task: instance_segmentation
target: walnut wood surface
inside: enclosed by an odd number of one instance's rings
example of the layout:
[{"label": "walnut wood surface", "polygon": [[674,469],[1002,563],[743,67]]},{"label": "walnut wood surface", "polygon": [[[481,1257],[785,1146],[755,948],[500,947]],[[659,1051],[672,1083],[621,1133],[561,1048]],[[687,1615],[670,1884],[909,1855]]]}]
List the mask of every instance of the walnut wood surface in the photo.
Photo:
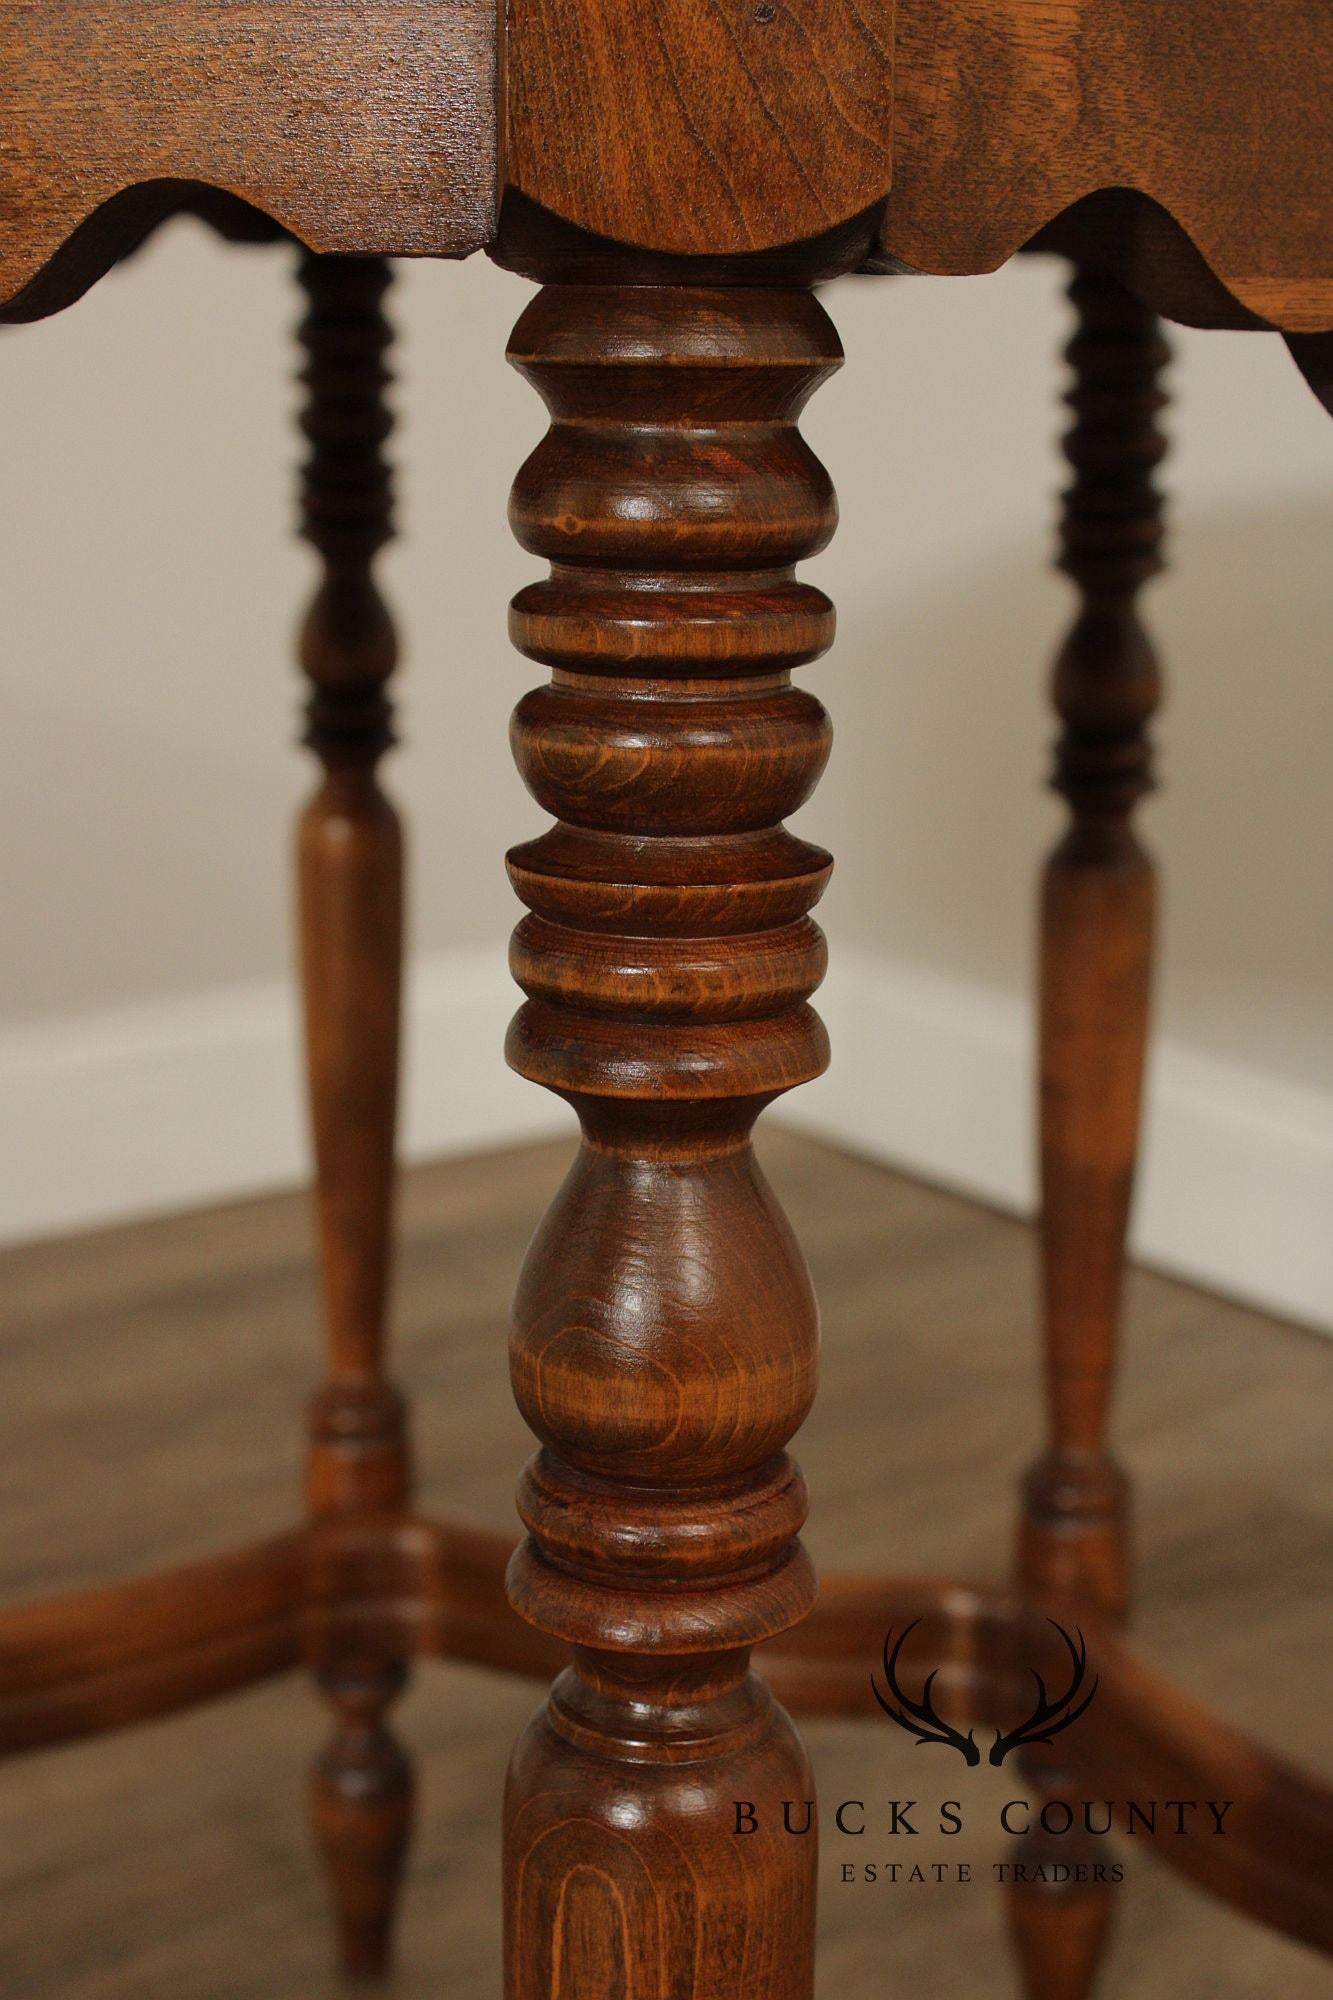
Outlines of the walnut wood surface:
[{"label": "walnut wood surface", "polygon": [[[512,636],[553,678],[519,704],[511,733],[522,776],[558,824],[511,856],[512,879],[529,912],[514,937],[513,971],[529,997],[508,1039],[512,1065],[571,1101],[583,1127],[582,1149],[528,1255],[515,1302],[510,1365],[519,1410],[544,1447],[525,1472],[518,1503],[528,1534],[510,1569],[511,1600],[525,1619],[574,1646],[574,1660],[514,1752],[505,1805],[506,1990],[511,2000],[674,1991],[698,2000],[805,2000],[812,1988],[816,1840],[783,1838],[779,1801],[812,1796],[803,1748],[749,1663],[750,1646],[795,1624],[814,1601],[813,1573],[796,1537],[806,1512],[805,1485],[783,1449],[813,1400],[818,1318],[803,1259],[751,1153],[750,1128],[769,1100],[824,1068],[826,1037],[807,1000],[824,973],[824,942],[811,917],[830,859],[781,826],[810,792],[829,754],[827,716],[790,678],[831,640],[832,608],[793,568],[827,541],[837,518],[829,479],[795,428],[805,400],[842,357],[833,327],[808,292],[550,284],[518,322],[509,357],[546,400],[552,427],[516,479],[510,515],[520,542],[552,568],[514,601]],[[737,1841],[727,1819],[737,1797],[773,1806],[754,1836]]]},{"label": "walnut wood surface", "polygon": [[[188,202],[195,182],[241,197],[316,250],[458,256],[488,240],[496,212],[496,9],[489,0],[131,0],[0,0],[0,296],[17,316],[47,312],[77,296],[156,216]],[[67,256],[28,299],[23,293],[67,243]],[[116,211],[93,223],[88,219],[115,197]]]},{"label": "walnut wood surface", "polygon": [[880,199],[891,175],[893,0],[804,0],[700,6],[693,0],[524,0],[512,10],[507,49],[508,142],[506,183],[570,222],[617,240],[674,253],[733,254],[815,236]]},{"label": "walnut wood surface", "polygon": [[[311,447],[303,475],[303,531],[322,559],[323,576],[301,632],[301,662],[312,684],[306,739],[323,766],[323,778],[300,821],[298,863],[301,951],[328,1377],[311,1407],[307,1487],[314,1523],[403,1511],[410,1482],[404,1405],[384,1373],[394,1178],[403,925],[403,841],[398,815],[378,783],[377,765],[393,738],[386,685],[398,657],[394,626],[374,578],[374,557],[391,535],[391,482],[383,447],[393,422],[386,401],[390,331],[381,306],[390,271],[380,260],[306,255],[300,273],[310,306],[300,328],[306,357],[303,426]],[[383,1970],[412,1811],[411,1770],[383,1718],[406,1678],[403,1658],[379,1645],[332,1643],[317,1660],[320,1681],[338,1721],[313,1775],[312,1806],[317,1834],[328,1859],[346,1970],[362,1975]]]},{"label": "walnut wood surface", "polygon": [[0,251],[0,299],[10,317],[36,316],[67,303],[163,215],[217,190],[250,204],[318,250],[454,256],[508,239],[497,202],[503,188],[582,230],[656,253],[730,258],[795,245],[882,210],[880,261],[937,273],[987,271],[1071,215],[1140,295],[1160,311],[1207,323],[1276,325],[1305,337],[1333,328],[1333,44],[1323,0],[1116,0],[747,0],[701,8],[681,0],[514,0],[500,44],[492,0],[144,0],[129,8],[109,0],[0,0]]},{"label": "walnut wood surface", "polygon": [[[1333,45],[1322,0],[1201,0],[1187,8],[1125,0],[883,0],[702,10],[671,0],[666,8],[526,0],[511,15],[506,183],[588,231],[660,251],[729,254],[799,241],[886,199],[880,242],[887,257],[924,272],[979,272],[997,267],[1072,205],[1104,189],[1136,192],[1089,218],[1108,256],[1136,267],[1162,310],[1187,289],[1174,268],[1200,257],[1241,314],[1303,332],[1333,325],[1333,217],[1328,164],[1333,154]],[[1144,230],[1155,239],[1151,258],[1138,243]]]},{"label": "walnut wood surface", "polygon": [[1100,189],[1134,189],[1166,210],[1233,296],[1259,318],[1296,331],[1333,326],[1333,43],[1325,0],[1193,0],[1188,7],[1136,0],[898,0],[897,122],[893,183],[881,232],[884,249],[913,268],[940,273],[993,270],[1069,205]]}]

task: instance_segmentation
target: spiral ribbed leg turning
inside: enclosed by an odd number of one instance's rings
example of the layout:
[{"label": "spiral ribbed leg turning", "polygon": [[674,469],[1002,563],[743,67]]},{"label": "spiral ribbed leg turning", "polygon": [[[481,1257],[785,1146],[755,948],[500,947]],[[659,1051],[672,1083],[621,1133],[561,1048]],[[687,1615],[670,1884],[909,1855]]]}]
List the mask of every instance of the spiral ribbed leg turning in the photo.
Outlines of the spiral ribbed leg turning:
[{"label": "spiral ribbed leg turning", "polygon": [[508,2000],[650,1995],[672,2000],[805,2000],[811,1991],[816,1841],[809,1767],[791,1725],[749,1665],[750,1647],[798,1621],[813,1602],[813,1572],[799,1542],[805,1488],[784,1449],[813,1398],[818,1318],[802,1256],[750,1150],[753,1121],[772,1097],[825,1067],[825,1033],[807,1001],[824,972],[824,942],[810,915],[830,860],[780,824],[807,797],[828,755],[825,712],[789,678],[831,640],[832,607],[792,569],[826,542],[836,518],[829,480],[794,428],[804,400],[841,357],[833,327],[807,292],[560,285],[542,292],[517,326],[510,357],[548,402],[552,427],[517,479],[511,515],[521,542],[552,565],[513,605],[514,641],[553,678],[519,705],[512,732],[522,775],[558,824],[511,856],[511,877],[529,912],[514,937],[513,970],[529,997],[509,1035],[511,1064],[572,1102],[584,1129],[581,1153],[529,1253],[515,1305],[510,1361],[517,1400],[542,1445],[519,1490],[527,1537],[510,1568],[510,1597],[524,1618],[574,1646],[574,1661],[515,1750],[505,1808]]}]

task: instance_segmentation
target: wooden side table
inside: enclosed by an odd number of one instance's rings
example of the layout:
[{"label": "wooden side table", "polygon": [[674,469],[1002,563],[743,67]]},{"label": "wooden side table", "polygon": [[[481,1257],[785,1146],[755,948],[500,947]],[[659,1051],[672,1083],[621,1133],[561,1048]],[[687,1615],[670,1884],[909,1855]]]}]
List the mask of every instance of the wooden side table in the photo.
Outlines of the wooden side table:
[{"label": "wooden side table", "polygon": [[[1155,1838],[1163,1857],[1250,1914],[1312,1944],[1333,1945],[1329,1794],[1163,1682],[1127,1648],[1127,1486],[1106,1444],[1109,1395],[1147,1026],[1154,873],[1134,833],[1159,674],[1137,597],[1161,563],[1161,314],[1195,324],[1279,330],[1318,394],[1333,407],[1333,24],[1323,0],[512,0],[506,12],[479,0],[0,0],[0,297],[15,320],[65,307],[166,215],[192,206],[232,236],[296,239],[307,298],[304,529],[325,567],[301,640],[320,783],[299,827],[301,944],[328,1346],[328,1378],[312,1404],[305,1525],[186,1569],[0,1615],[0,1746],[19,1752],[157,1715],[305,1663],[334,1714],[311,1794],[349,1972],[382,1971],[413,1805],[411,1767],[385,1719],[413,1658],[439,1655],[557,1679],[513,1756],[506,1805],[507,1994],[516,2000],[803,2000],[812,1986],[815,1839],[784,1834],[780,1803],[813,1797],[808,1763],[786,1711],[877,1717],[870,1676],[923,1738],[1020,1755],[1030,1795],[1230,1799],[1225,1839]],[[782,824],[819,778],[830,740],[823,707],[791,679],[832,641],[833,607],[795,568],[827,542],[837,519],[829,477],[799,436],[801,407],[842,357],[816,284],[848,270],[981,273],[1028,247],[1070,259],[1075,320],[1062,555],[1080,604],[1056,666],[1057,782],[1070,814],[1041,889],[1041,1139],[1049,1448],[1026,1477],[1013,1585],[814,1575],[798,1541],[806,1494],[785,1448],[814,1396],[817,1314],[801,1255],[749,1149],[757,1114],[826,1064],[817,904],[831,859]],[[510,636],[551,678],[518,705],[512,738],[523,777],[556,824],[509,857],[523,916],[511,960],[527,999],[509,1033],[510,1063],[575,1105],[585,1142],[520,1275],[511,1348],[514,1392],[542,1447],[520,1480],[523,1545],[413,1513],[405,1408],[382,1368],[391,1235],[402,900],[400,824],[375,775],[390,736],[394,630],[373,574],[390,526],[384,259],[481,250],[541,285],[515,330],[510,357],[548,405],[550,429],[515,481],[512,528],[550,573],[516,597]],[[1078,2000],[1091,1989],[1114,1892],[1108,1881],[1043,1881],[1052,1837],[1035,1832],[1009,1907],[1032,2000]],[[1029,1675],[1051,1652],[1066,1700],[1033,1712]]]}]

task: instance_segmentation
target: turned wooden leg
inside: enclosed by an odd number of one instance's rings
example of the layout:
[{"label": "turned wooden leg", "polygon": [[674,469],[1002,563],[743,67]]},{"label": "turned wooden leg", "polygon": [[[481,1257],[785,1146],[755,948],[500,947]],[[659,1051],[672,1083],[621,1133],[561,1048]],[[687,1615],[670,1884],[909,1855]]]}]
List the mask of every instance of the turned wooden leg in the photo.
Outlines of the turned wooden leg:
[{"label": "turned wooden leg", "polygon": [[[311,445],[303,481],[303,530],[323,559],[324,575],[301,634],[300,657],[312,684],[307,739],[323,766],[323,778],[300,823],[298,864],[302,967],[328,1369],[309,1416],[308,1504],[313,1522],[403,1510],[409,1491],[409,1467],[403,1401],[382,1373],[390,1260],[402,946],[402,837],[398,816],[376,780],[376,765],[392,740],[385,686],[397,657],[393,625],[372,576],[373,557],[390,535],[390,474],[381,450],[392,425],[385,401],[389,331],[380,306],[390,273],[379,259],[305,256],[299,271],[310,306],[299,333],[306,353],[303,427]],[[367,1641],[365,1654],[321,1658],[316,1671],[336,1715],[334,1734],[313,1772],[313,1823],[330,1872],[344,1969],[355,1976],[383,1972],[411,1817],[411,1770],[383,1719],[405,1678],[402,1660],[376,1656]]]},{"label": "turned wooden leg", "polygon": [[506,1991],[510,1999],[807,2000],[811,1990],[816,1847],[810,1769],[792,1726],[748,1664],[751,1645],[797,1622],[813,1601],[812,1569],[796,1538],[807,1508],[802,1479],[783,1449],[810,1406],[816,1376],[817,1314],[801,1253],[750,1151],[753,1120],[774,1095],[824,1069],[826,1037],[807,1001],[824,971],[824,940],[808,914],[826,882],[830,859],[779,824],[807,796],[828,755],[827,716],[789,677],[830,642],[832,607],[791,568],[826,542],[836,517],[829,480],[794,428],[808,394],[841,360],[834,328],[807,291],[554,285],[541,292],[516,326],[510,358],[546,399],[553,424],[517,479],[510,515],[521,543],[553,568],[515,600],[510,630],[522,651],[555,671],[516,711],[512,736],[524,779],[559,824],[509,857],[512,880],[530,912],[515,934],[512,966],[529,999],[509,1034],[511,1064],[572,1102],[584,1128],[582,1150],[528,1256],[515,1301],[510,1368],[519,1407],[544,1446],[523,1474],[519,1506],[529,1534],[510,1567],[510,1598],[524,1618],[573,1645],[575,1659],[515,1749],[505,1810]]},{"label": "turned wooden leg", "polygon": [[[1065,496],[1062,565],[1080,590],[1081,608],[1057,662],[1054,693],[1062,725],[1054,783],[1070,804],[1070,824],[1046,867],[1041,901],[1040,1122],[1045,1359],[1050,1443],[1026,1477],[1020,1546],[1020,1582],[1034,1600],[1088,1605],[1119,1618],[1128,1602],[1128,1497],[1125,1477],[1107,1449],[1106,1436],[1144,1067],[1155,903],[1153,866],[1131,827],[1133,808],[1151,784],[1147,728],[1159,699],[1158,663],[1135,608],[1139,590],[1161,567],[1162,507],[1152,479],[1166,447],[1155,421],[1165,402],[1158,376],[1169,356],[1157,320],[1107,273],[1078,269],[1070,289],[1078,327],[1067,353],[1075,375],[1068,399],[1075,419],[1064,446],[1075,476]],[[1110,1915],[1109,1886],[1016,1883],[1009,1906],[1030,2000],[1082,2000],[1092,1989]],[[1064,1839],[1044,1843],[1036,1836],[1018,1854],[1029,1870],[1103,1858]],[[1027,1773],[1037,1796],[1068,1795],[1058,1744],[1030,1752]]]}]

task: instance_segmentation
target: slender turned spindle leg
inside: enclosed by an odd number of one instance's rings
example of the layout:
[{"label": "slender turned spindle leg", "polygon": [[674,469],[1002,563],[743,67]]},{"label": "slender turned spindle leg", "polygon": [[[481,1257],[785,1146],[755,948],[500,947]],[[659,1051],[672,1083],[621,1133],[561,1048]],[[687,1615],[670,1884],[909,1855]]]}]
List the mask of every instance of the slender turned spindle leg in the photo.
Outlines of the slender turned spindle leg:
[{"label": "slender turned spindle leg", "polygon": [[[584,1129],[581,1153],[529,1253],[517,1294],[510,1358],[518,1405],[543,1444],[519,1488],[527,1538],[510,1567],[510,1596],[523,1617],[574,1645],[574,1660],[515,1749],[506,1795],[506,1990],[510,2000],[652,1995],[654,2000],[806,2000],[811,1990],[816,1850],[810,1772],[799,1739],[748,1663],[751,1645],[796,1623],[813,1601],[812,1569],[796,1538],[806,1509],[802,1480],[784,1450],[814,1394],[818,1318],[802,1256],[750,1150],[752,1123],[772,1097],[825,1067],[826,1037],[807,1001],[824,971],[824,942],[810,915],[830,861],[779,823],[807,797],[828,755],[828,722],[819,702],[789,682],[832,638],[832,606],[791,567],[824,545],[836,521],[830,482],[794,427],[807,395],[841,360],[835,330],[808,291],[548,285],[518,322],[510,357],[546,400],[553,424],[517,479],[510,515],[521,543],[553,567],[513,605],[513,639],[554,676],[518,706],[512,736],[524,779],[559,824],[510,856],[511,877],[530,912],[514,936],[514,972],[529,997],[509,1035],[512,1065],[573,1103]],[[753,1804],[756,1832],[738,1834],[736,1800]]]},{"label": "slender turned spindle leg", "polygon": [[[1134,806],[1151,785],[1147,730],[1159,699],[1159,666],[1135,608],[1139,590],[1162,566],[1162,505],[1153,480],[1166,446],[1156,420],[1166,401],[1158,380],[1169,355],[1158,321],[1107,273],[1078,269],[1069,291],[1079,322],[1067,354],[1075,376],[1067,398],[1075,417],[1064,448],[1076,475],[1065,497],[1061,562],[1082,595],[1080,611],[1058,659],[1053,690],[1062,725],[1054,783],[1070,804],[1070,824],[1046,867],[1041,904],[1040,1111],[1045,1348],[1051,1444],[1026,1477],[1020,1547],[1021,1581],[1037,1601],[1084,1602],[1115,1618],[1127,1608],[1128,1486],[1106,1443],[1127,1226],[1136,1153],[1147,1028],[1155,898],[1153,868],[1131,825]],[[1110,1915],[1109,1887],[1071,1884],[1058,1888],[1016,1885],[1010,1908],[1030,2000],[1082,2000],[1092,1989]],[[1028,1774],[1038,1794],[1068,1796],[1058,1745],[1031,1753]],[[1038,1838],[1019,1854],[1028,1864],[1103,1858]]]},{"label": "slender turned spindle leg", "polygon": [[[376,766],[393,739],[385,687],[396,661],[396,634],[371,572],[376,552],[390,538],[391,484],[383,448],[392,425],[385,398],[390,332],[381,307],[390,272],[379,259],[305,256],[299,271],[310,305],[299,334],[305,351],[303,428],[311,446],[303,477],[303,531],[323,559],[324,575],[301,634],[300,658],[312,684],[307,739],[323,765],[323,778],[300,823],[298,863],[302,969],[329,1371],[309,1415],[308,1503],[313,1521],[401,1511],[408,1496],[409,1468],[403,1401],[382,1374],[391,1242],[402,942],[402,837],[398,815],[378,784]],[[386,1965],[392,1912],[409,1830],[412,1790],[409,1765],[382,1718],[405,1679],[402,1660],[369,1655],[322,1658],[318,1676],[337,1716],[333,1738],[314,1769],[314,1825],[330,1871],[345,1971],[355,1975],[379,1974]]]}]

